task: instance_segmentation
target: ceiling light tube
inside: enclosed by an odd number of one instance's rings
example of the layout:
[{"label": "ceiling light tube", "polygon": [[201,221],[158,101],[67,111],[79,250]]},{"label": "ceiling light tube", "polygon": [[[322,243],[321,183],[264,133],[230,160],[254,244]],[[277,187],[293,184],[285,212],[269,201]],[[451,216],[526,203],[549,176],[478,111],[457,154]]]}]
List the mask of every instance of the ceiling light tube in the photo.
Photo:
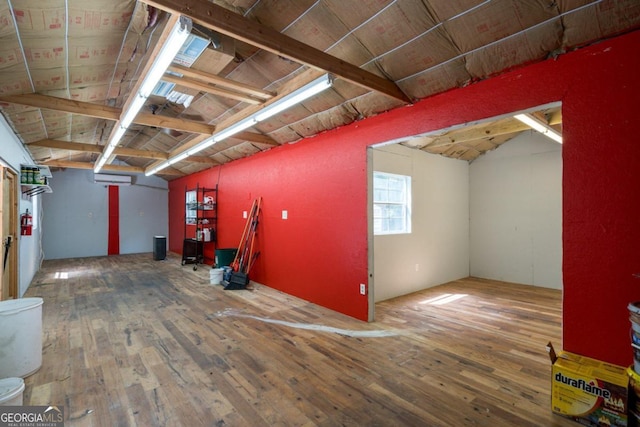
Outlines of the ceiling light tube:
[{"label": "ceiling light tube", "polygon": [[126,127],[119,125],[112,135],[111,139],[108,145],[109,147],[113,149],[117,146],[119,141],[124,135],[126,131]]},{"label": "ceiling light tube", "polygon": [[119,127],[112,135],[107,148],[102,154],[94,169],[97,174],[106,163],[112,152],[106,152],[111,147],[115,148],[124,134],[126,130],[131,124],[175,57],[190,34],[192,26],[192,20],[182,15],[176,22],[169,35],[163,44],[153,63],[147,72],[142,83],[126,109],[120,116]]},{"label": "ceiling light tube", "polygon": [[514,118],[520,121],[538,132],[555,141],[562,144],[563,140],[561,135],[554,129],[531,114],[527,113],[523,114],[519,114],[514,116]]},{"label": "ceiling light tube", "polygon": [[122,113],[120,119],[120,123],[124,128],[128,128],[131,124],[148,98],[141,96],[140,92],[137,92],[134,96],[126,111]]},{"label": "ceiling light tube", "polygon": [[171,165],[175,163],[179,162],[189,157],[189,153],[188,152],[184,152],[174,157],[169,160],[167,160],[168,164]]},{"label": "ceiling light tube", "polygon": [[244,119],[227,128],[215,133],[210,137],[184,152],[177,155],[159,164],[144,174],[148,176],[152,175],[174,163],[198,152],[253,126],[259,122],[267,119],[311,97],[332,86],[334,80],[329,74],[325,74],[309,83],[276,101]]},{"label": "ceiling light tube", "polygon": [[145,176],[150,176],[155,174],[161,170],[162,170],[166,168],[170,165],[169,162],[170,161],[164,161],[156,166],[150,170],[149,171],[145,171]]},{"label": "ceiling light tube", "polygon": [[96,171],[100,171],[105,164],[106,162],[106,157],[101,157],[94,168],[94,173],[99,173]]},{"label": "ceiling light tube", "polygon": [[152,92],[188,37],[191,31],[192,25],[192,20],[182,15],[174,26],[170,34],[163,45],[152,66],[145,77],[145,79],[139,89],[140,96],[147,98]]},{"label": "ceiling light tube", "polygon": [[228,138],[238,133],[251,127],[257,123],[255,119],[251,116],[227,128],[220,132],[214,134],[213,138],[214,144]]},{"label": "ceiling light tube", "polygon": [[255,116],[255,120],[258,122],[263,121],[299,103],[319,93],[332,86],[333,80],[329,74],[325,74],[319,78],[296,90],[295,91],[261,110]]}]

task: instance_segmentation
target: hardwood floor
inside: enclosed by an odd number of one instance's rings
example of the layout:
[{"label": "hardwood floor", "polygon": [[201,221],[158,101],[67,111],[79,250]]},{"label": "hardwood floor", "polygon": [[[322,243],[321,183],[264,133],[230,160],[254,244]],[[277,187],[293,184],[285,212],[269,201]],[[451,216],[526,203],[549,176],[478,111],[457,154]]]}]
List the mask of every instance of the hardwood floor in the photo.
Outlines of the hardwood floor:
[{"label": "hardwood floor", "polygon": [[225,291],[219,286],[209,285],[209,268],[180,267],[180,258],[171,253],[166,261],[153,261],[151,254],[46,261],[25,296],[43,296],[43,365],[39,371],[26,379],[24,404],[64,406],[66,426],[540,426],[573,426],[577,424],[550,413],[550,365],[544,346],[550,340],[560,348],[560,291],[468,278],[376,305],[376,323],[361,322],[260,285],[254,291]]}]

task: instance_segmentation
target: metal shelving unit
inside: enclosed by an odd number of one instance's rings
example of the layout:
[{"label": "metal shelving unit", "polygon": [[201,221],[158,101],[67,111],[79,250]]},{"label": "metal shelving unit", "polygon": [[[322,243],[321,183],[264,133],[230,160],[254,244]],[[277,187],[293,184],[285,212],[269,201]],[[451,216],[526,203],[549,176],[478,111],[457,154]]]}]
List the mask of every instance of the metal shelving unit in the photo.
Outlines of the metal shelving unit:
[{"label": "metal shelving unit", "polygon": [[205,246],[215,244],[217,232],[217,186],[213,188],[201,187],[199,185],[191,189],[185,188],[185,210],[184,235],[182,261],[182,265],[189,264],[194,264],[193,270],[197,270],[197,266],[204,263],[204,252]]}]

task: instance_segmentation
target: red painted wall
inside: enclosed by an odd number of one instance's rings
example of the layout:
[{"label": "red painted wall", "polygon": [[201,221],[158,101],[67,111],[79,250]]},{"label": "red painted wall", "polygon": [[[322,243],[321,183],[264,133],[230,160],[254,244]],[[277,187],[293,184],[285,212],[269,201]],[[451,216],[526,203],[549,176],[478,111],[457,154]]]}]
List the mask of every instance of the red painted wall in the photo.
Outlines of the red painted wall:
[{"label": "red painted wall", "polygon": [[119,186],[110,185],[108,189],[108,255],[117,255],[120,253],[119,242]]},{"label": "red painted wall", "polygon": [[[640,81],[637,76],[640,68],[640,32],[636,32],[459,89],[290,145],[285,145],[258,155],[170,182],[170,249],[180,253],[183,227],[185,185],[220,183],[220,244],[224,247],[237,245],[244,223],[240,212],[249,210],[253,197],[264,197],[263,217],[259,229],[259,244],[262,255],[251,278],[273,287],[363,320],[367,319],[367,298],[358,294],[358,283],[367,283],[366,146],[376,143],[507,113],[555,101],[563,101],[563,268],[564,284],[563,307],[563,347],[569,351],[622,365],[631,364],[627,303],[640,299],[640,281],[632,275],[640,272],[640,147],[636,125],[639,119]],[[280,219],[282,209],[289,210],[289,220]]]}]

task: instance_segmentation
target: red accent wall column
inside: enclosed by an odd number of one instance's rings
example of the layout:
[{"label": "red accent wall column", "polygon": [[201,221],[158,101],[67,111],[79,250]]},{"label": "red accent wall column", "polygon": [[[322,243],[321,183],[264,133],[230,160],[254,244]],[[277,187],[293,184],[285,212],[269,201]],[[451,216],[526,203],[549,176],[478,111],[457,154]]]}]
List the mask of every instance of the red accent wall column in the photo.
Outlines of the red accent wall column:
[{"label": "red accent wall column", "polygon": [[108,255],[119,255],[119,186],[108,186],[108,209],[109,213],[108,232]]}]

